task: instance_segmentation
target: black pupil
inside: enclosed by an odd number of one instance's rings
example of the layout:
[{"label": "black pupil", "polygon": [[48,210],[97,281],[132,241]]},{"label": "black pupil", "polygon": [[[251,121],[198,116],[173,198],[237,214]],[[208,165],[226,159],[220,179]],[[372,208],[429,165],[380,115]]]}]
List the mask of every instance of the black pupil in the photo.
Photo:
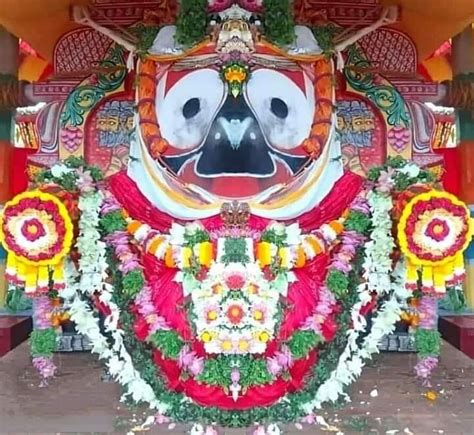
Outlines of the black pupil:
[{"label": "black pupil", "polygon": [[182,111],[185,118],[188,119],[192,118],[198,114],[200,110],[200,102],[199,98],[193,98],[189,100],[188,100],[183,107]]},{"label": "black pupil", "polygon": [[278,98],[273,98],[271,101],[271,110],[273,114],[279,118],[284,119],[288,116],[288,107],[286,103],[282,100]]}]

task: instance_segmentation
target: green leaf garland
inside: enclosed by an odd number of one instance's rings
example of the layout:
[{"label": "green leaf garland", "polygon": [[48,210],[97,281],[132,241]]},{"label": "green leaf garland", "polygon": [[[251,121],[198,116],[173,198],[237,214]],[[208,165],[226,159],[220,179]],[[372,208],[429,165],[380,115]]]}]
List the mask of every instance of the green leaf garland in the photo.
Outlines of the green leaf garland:
[{"label": "green leaf garland", "polygon": [[29,340],[31,351],[31,355],[34,357],[51,357],[55,351],[57,347],[57,336],[54,328],[47,328],[49,329],[33,330],[30,336],[30,340]]},{"label": "green leaf garland", "polygon": [[161,330],[154,333],[150,338],[150,342],[162,353],[165,358],[170,359],[177,359],[181,350],[184,345],[184,343],[177,333],[176,331],[170,331]]}]

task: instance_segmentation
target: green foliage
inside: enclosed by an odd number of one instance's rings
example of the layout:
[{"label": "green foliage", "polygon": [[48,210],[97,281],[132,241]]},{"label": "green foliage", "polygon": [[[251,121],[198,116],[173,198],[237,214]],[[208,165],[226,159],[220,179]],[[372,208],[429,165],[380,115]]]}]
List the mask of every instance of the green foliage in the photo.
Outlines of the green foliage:
[{"label": "green foliage", "polygon": [[409,162],[399,155],[395,157],[389,157],[384,165],[371,168],[368,172],[368,180],[374,183],[378,181],[383,171],[384,173],[391,169],[395,170],[393,177],[395,184],[395,191],[403,191],[416,184],[431,184],[436,182],[436,177],[430,170],[420,169],[419,174],[415,177],[410,177],[409,174],[398,171],[397,170],[401,169],[409,163]]},{"label": "green foliage", "polygon": [[266,360],[261,358],[255,358],[249,355],[235,356],[220,355],[215,358],[206,360],[203,371],[197,379],[200,382],[211,385],[216,385],[227,389],[231,383],[232,366],[238,366],[240,374],[240,385],[244,388],[259,385],[264,385],[270,383],[273,379],[267,368]]},{"label": "green foliage", "polygon": [[184,343],[177,333],[176,331],[170,331],[161,330],[154,333],[150,338],[150,342],[162,353],[165,358],[170,359],[177,359],[181,350],[184,345]]},{"label": "green foliage", "polygon": [[184,236],[185,242],[184,246],[191,247],[193,247],[198,244],[201,243],[205,242],[210,241],[209,235],[206,231],[202,230],[198,230],[190,234],[186,232]]},{"label": "green foliage", "polygon": [[269,229],[264,232],[261,237],[261,241],[264,242],[275,244],[277,247],[281,247],[285,246],[286,235],[286,231],[282,234],[277,233],[274,229]]},{"label": "green foliage", "polygon": [[224,249],[225,253],[222,258],[222,262],[226,264],[233,263],[233,262],[240,263],[249,263],[249,258],[247,254],[247,247],[246,242],[244,238],[227,238],[224,243]]},{"label": "green foliage", "polygon": [[142,55],[147,54],[149,49],[151,48],[160,29],[160,26],[152,26],[139,23],[134,28],[129,29],[131,33],[135,35],[138,39],[137,48],[137,52]]},{"label": "green foliage", "polygon": [[443,299],[439,303],[439,307],[447,311],[452,311],[457,313],[463,311],[466,307],[466,302],[464,294],[462,288],[453,287],[447,289],[447,293]]},{"label": "green foliage", "polygon": [[371,222],[370,217],[359,211],[351,210],[344,224],[346,230],[350,231],[354,231],[361,234],[367,235],[371,228]]},{"label": "green foliage", "polygon": [[216,385],[222,387],[228,387],[231,382],[231,369],[228,358],[222,355],[220,355],[214,359],[207,359],[204,365],[204,369],[200,376],[196,379],[200,382],[211,385]]},{"label": "green foliage", "polygon": [[127,227],[127,223],[122,214],[121,211],[117,210],[107,214],[102,217],[100,221],[100,227],[103,232],[107,235],[117,231],[125,231]]},{"label": "green foliage", "polygon": [[349,279],[347,275],[340,271],[334,269],[329,272],[326,280],[326,284],[330,291],[340,300],[347,292],[349,284]]},{"label": "green foliage", "polygon": [[291,44],[295,40],[293,12],[292,5],[290,0],[264,0],[264,26],[266,38],[274,43],[281,45],[286,45]]},{"label": "green foliage", "polygon": [[313,331],[297,330],[292,336],[288,344],[289,349],[290,349],[292,354],[295,359],[300,359],[307,356],[316,346],[322,342],[322,338],[317,334]]},{"label": "green foliage", "polygon": [[31,299],[25,296],[24,289],[18,287],[14,287],[8,291],[5,305],[6,310],[11,313],[15,313],[32,309],[32,303]]},{"label": "green foliage", "polygon": [[139,270],[133,270],[125,275],[122,280],[123,292],[130,298],[132,298],[138,294],[138,293],[143,287],[145,283],[143,272]]},{"label": "green foliage", "polygon": [[35,182],[38,184],[42,184],[53,183],[64,189],[65,191],[72,192],[76,192],[78,189],[77,184],[79,176],[75,170],[81,170],[89,173],[94,182],[102,181],[104,177],[103,173],[99,167],[87,165],[82,157],[70,156],[61,163],[68,168],[73,170],[58,177],[54,177],[50,168],[40,172],[36,177]]},{"label": "green foliage", "polygon": [[326,24],[328,25],[313,27],[312,31],[320,47],[324,53],[328,54],[332,54],[334,51],[334,39],[343,29],[339,27],[332,23]]},{"label": "green foliage", "polygon": [[180,9],[176,24],[177,28],[176,39],[178,43],[187,46],[191,46],[201,41],[205,38],[207,25],[207,0],[181,0]]},{"label": "green foliage", "polygon": [[30,343],[31,355],[34,357],[48,357],[52,356],[57,346],[57,336],[55,330],[52,328],[47,328],[49,329],[35,330],[31,333],[29,343]]},{"label": "green foliage", "polygon": [[415,334],[415,346],[418,353],[420,357],[436,356],[440,356],[440,333],[436,330],[430,330],[426,329],[418,328]]}]

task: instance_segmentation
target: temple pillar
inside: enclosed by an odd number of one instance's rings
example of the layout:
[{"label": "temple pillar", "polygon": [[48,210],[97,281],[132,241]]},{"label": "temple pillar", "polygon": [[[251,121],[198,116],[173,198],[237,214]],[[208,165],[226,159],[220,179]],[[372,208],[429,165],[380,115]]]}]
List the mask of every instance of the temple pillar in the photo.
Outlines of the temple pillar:
[{"label": "temple pillar", "polygon": [[[0,106],[0,207],[11,197],[10,182],[10,168],[14,121],[14,109],[3,107]],[[18,39],[0,27],[0,81],[4,75],[17,75],[19,59],[19,48]],[[0,308],[4,305],[6,292],[6,283],[4,278],[6,253],[0,245]]]},{"label": "temple pillar", "polygon": [[[469,110],[458,110],[459,128],[459,149],[461,165],[459,169],[461,186],[461,199],[467,203],[471,209],[471,214],[474,214],[474,112]],[[460,34],[453,38],[452,49],[452,60],[453,74],[456,79],[466,80],[474,84],[474,33],[471,25]],[[470,309],[474,309],[474,245],[472,242],[470,247],[466,253],[466,263],[467,277],[465,287],[465,292],[467,303]]]}]

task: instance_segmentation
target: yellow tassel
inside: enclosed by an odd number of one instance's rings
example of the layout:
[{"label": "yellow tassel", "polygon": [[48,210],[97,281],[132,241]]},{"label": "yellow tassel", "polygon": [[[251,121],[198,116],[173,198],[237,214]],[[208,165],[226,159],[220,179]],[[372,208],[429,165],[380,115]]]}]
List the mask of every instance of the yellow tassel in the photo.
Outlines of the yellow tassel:
[{"label": "yellow tassel", "polygon": [[37,285],[39,288],[47,290],[49,282],[49,267],[47,266],[40,266],[38,269],[38,278]]},{"label": "yellow tassel", "polygon": [[21,283],[25,283],[27,274],[27,266],[22,262],[17,260],[16,266],[17,268],[17,275],[18,279]]},{"label": "yellow tassel", "polygon": [[64,277],[64,266],[63,262],[61,262],[55,266],[53,270],[53,274],[52,279],[54,288],[57,289],[63,289],[65,284]]},{"label": "yellow tassel", "polygon": [[17,277],[18,275],[17,264],[17,260],[15,255],[13,254],[8,254],[6,264],[6,271],[5,269],[6,274],[12,277]]},{"label": "yellow tassel", "polygon": [[457,272],[457,270],[461,270],[463,271],[465,270],[465,266],[463,254],[462,253],[458,253],[455,257],[454,262],[454,268]]},{"label": "yellow tassel", "polygon": [[422,285],[424,290],[427,291],[431,291],[433,288],[433,268],[430,266],[423,266],[422,271]]},{"label": "yellow tassel", "polygon": [[443,268],[433,268],[433,280],[434,288],[436,293],[445,293],[446,289],[445,285],[446,281],[445,276],[443,272]]},{"label": "yellow tassel", "polygon": [[407,269],[407,281],[411,283],[416,283],[418,280],[418,267],[413,264],[414,263],[408,262]]},{"label": "yellow tassel", "polygon": [[210,266],[213,260],[213,246],[211,242],[203,242],[198,245],[198,251],[199,253],[198,258],[200,265],[207,267],[211,267]]},{"label": "yellow tassel", "polygon": [[280,258],[281,262],[281,267],[284,268],[289,269],[291,265],[290,263],[291,259],[291,255],[290,250],[288,247],[282,247],[281,249],[280,247],[278,254]]},{"label": "yellow tassel", "polygon": [[35,293],[37,289],[38,275],[38,269],[35,267],[29,267],[26,269],[25,284],[25,292],[26,294],[30,294]]},{"label": "yellow tassel", "polygon": [[191,248],[186,247],[181,249],[181,267],[184,268],[188,268],[191,266],[191,262],[192,252]]},{"label": "yellow tassel", "polygon": [[257,246],[257,258],[259,262],[260,267],[265,267],[271,264],[272,262],[271,248],[271,244],[267,242],[260,242]]}]

